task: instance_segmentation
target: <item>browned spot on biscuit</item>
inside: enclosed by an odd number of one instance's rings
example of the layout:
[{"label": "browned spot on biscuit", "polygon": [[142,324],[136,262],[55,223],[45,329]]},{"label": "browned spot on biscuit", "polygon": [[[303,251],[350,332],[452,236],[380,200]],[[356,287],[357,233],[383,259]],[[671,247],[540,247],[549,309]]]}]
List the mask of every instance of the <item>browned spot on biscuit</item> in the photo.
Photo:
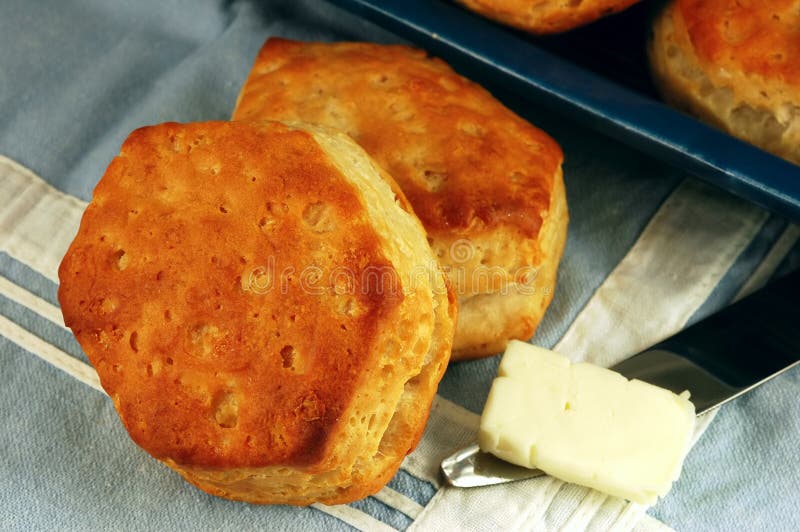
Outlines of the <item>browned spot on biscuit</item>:
[{"label": "browned spot on biscuit", "polygon": [[231,428],[237,426],[239,414],[239,403],[238,399],[234,393],[229,391],[219,393],[215,398],[213,406],[214,410],[214,418],[217,424],[223,428]]},{"label": "browned spot on biscuit", "polygon": [[317,233],[326,233],[334,230],[336,226],[332,211],[329,206],[322,202],[315,202],[307,205],[304,209],[302,215],[303,220],[310,229]]},{"label": "browned spot on biscuit", "polygon": [[304,421],[313,421],[322,418],[325,412],[325,406],[315,392],[311,391],[306,394],[301,400],[299,406],[294,410],[298,417]]},{"label": "browned spot on biscuit", "polygon": [[281,349],[280,354],[283,368],[294,370],[295,368],[295,362],[297,354],[293,346],[289,345],[286,345]]},{"label": "browned spot on biscuit", "polygon": [[548,34],[564,32],[592,22],[598,19],[620,11],[634,4],[640,0],[568,0],[560,1],[548,0],[533,2],[529,0],[458,0],[469,8],[485,16],[493,19],[536,34]]},{"label": "browned spot on biscuit", "polygon": [[126,254],[124,250],[120,249],[114,253],[113,257],[116,266],[118,270],[123,271],[128,267],[130,260],[130,256]]}]

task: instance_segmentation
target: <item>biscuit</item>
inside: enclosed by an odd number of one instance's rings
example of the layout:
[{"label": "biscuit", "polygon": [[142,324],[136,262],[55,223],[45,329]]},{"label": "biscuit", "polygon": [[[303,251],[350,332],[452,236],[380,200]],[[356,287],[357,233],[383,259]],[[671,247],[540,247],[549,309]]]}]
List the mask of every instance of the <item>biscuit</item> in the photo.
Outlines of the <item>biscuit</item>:
[{"label": "biscuit", "polygon": [[564,32],[589,23],[601,18],[622,11],[640,0],[476,0],[457,0],[464,6],[486,17],[532,33],[541,35]]},{"label": "biscuit", "polygon": [[739,2],[732,0],[679,0],[666,5],[654,20],[652,37],[649,43],[649,56],[653,77],[662,95],[667,102],[731,134],[795,163],[800,163],[800,29],[800,12],[796,1],[782,0],[766,2]]},{"label": "biscuit", "polygon": [[198,487],[217,496],[265,504],[345,503],[376,492],[390,479],[421,436],[438,383],[447,365],[455,323],[456,302],[426,242],[424,230],[391,180],[347,135],[301,124],[209,122],[183,125],[171,123],[139,129],[130,135],[96,187],[77,234],[61,264],[59,296],[65,321],[87,353],[133,441]]},{"label": "biscuit", "polygon": [[319,123],[345,131],[391,174],[408,198],[427,231],[429,241],[456,290],[460,307],[453,354],[454,360],[492,355],[502,351],[510,338],[530,339],[553,295],[557,268],[566,239],[567,209],[561,170],[562,151],[555,141],[499,103],[486,90],[453,72],[445,63],[414,48],[361,43],[304,43],[272,38],[265,43],[242,90],[233,116],[235,120],[280,119]]}]

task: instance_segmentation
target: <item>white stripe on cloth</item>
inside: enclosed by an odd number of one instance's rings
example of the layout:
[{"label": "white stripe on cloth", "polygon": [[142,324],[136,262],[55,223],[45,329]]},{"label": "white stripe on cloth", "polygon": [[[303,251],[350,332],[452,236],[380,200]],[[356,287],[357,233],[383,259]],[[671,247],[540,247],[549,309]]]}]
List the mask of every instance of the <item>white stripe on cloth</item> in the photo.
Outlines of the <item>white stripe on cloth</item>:
[{"label": "white stripe on cloth", "polygon": [[693,180],[685,180],[668,198],[646,227],[637,242],[597,290],[554,349],[575,360],[587,361],[608,367],[679,331],[707,298],[744,249],[748,246],[768,217],[766,211]]},{"label": "white stripe on cloth", "polygon": [[10,159],[0,155],[0,197],[5,198],[7,202],[0,211],[0,249],[54,282],[58,282],[57,272],[60,261],[77,231],[82,213],[86,206],[85,202],[56,190],[32,172]]},{"label": "white stripe on cloth", "polygon": [[761,288],[765,285],[797,242],[800,237],[800,226],[790,224],[783,232],[751,276],[740,289],[734,298],[735,301],[747,296]]},{"label": "white stripe on cloth", "polygon": [[311,507],[335,517],[359,530],[381,532],[395,532],[394,528],[373,517],[368,514],[349,506],[345,505],[326,506],[315,502]]},{"label": "white stripe on cloth", "polygon": [[412,499],[386,486],[372,496],[376,499],[384,504],[401,512],[413,520],[417,518],[424,508],[424,507]]},{"label": "white stripe on cloth", "polygon": [[[757,234],[768,216],[765,212],[745,202],[721,193],[688,179],[674,191],[651,220],[633,247],[597,290],[554,349],[574,359],[610,366],[678,331],[706,299],[737,258]],[[582,497],[581,502],[558,520],[529,512],[530,505],[551,506],[560,490],[553,490],[552,479],[542,477],[526,481],[473,490],[442,487],[411,528],[419,530],[451,528],[493,531],[498,529],[517,528],[544,530],[568,529],[583,530],[632,529],[656,529],[664,526],[645,514],[645,507],[594,494],[588,489],[576,487],[572,497]],[[429,480],[438,476],[438,465],[443,457],[474,440],[479,416],[469,417],[460,407],[438,400],[419,448],[403,464],[410,472]],[[706,416],[698,422],[695,440],[706,429],[713,416]],[[529,519],[520,523],[520,515]]]},{"label": "white stripe on cloth", "polygon": [[33,311],[61,328],[69,330],[64,324],[62,315],[59,308],[25,289],[15,284],[0,274],[0,294],[17,303]]},{"label": "white stripe on cloth", "polygon": [[35,355],[83,383],[99,391],[104,393],[96,372],[91,366],[75,358],[42,339],[0,314],[0,334],[19,346]]},{"label": "white stripe on cloth", "polygon": [[[577,508],[569,517],[565,523],[558,528],[561,530],[584,530],[591,521],[594,516],[598,513],[604,502],[608,500],[609,496],[595,490],[587,490],[586,494]],[[611,522],[612,526],[616,523]]]}]

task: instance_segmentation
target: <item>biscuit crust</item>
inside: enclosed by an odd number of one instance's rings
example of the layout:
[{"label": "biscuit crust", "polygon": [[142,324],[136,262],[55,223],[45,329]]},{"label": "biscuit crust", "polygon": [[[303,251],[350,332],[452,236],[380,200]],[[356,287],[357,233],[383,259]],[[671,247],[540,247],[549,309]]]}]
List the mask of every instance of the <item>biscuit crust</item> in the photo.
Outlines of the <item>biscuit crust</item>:
[{"label": "biscuit crust", "polygon": [[592,22],[603,17],[619,12],[638,2],[640,0],[584,0],[580,1],[544,0],[457,0],[464,6],[486,17],[535,34],[543,35],[564,32]]},{"label": "biscuit crust", "polygon": [[[495,291],[486,291],[462,298],[459,304],[459,314],[453,348],[455,357],[462,360],[482,357],[487,353],[499,353],[505,350],[509,338],[527,339],[532,337],[554,294],[559,260],[566,244],[567,232],[567,205],[563,181],[559,175],[554,186],[551,203],[539,237],[539,245],[542,250],[547,250],[548,257],[541,260],[538,266],[530,268],[521,268],[517,271],[529,274],[530,278],[524,278],[508,284]],[[501,236],[498,241],[505,242]]]},{"label": "biscuit crust", "polygon": [[[389,178],[346,135],[299,124],[210,122],[194,124],[164,124],[133,131],[99,183],[76,236],[61,265],[59,297],[65,318],[91,361],[133,440],[200,488],[220,496],[262,503],[337,503],[355,500],[377,490],[391,477],[422,434],[429,406],[450,354],[456,304],[426,244],[424,231],[401,195],[392,190]],[[426,275],[412,278],[415,267]]]},{"label": "biscuit crust", "polygon": [[[234,120],[279,119],[319,123],[347,132],[398,182],[426,229],[430,245],[450,278],[460,303],[478,295],[513,291],[520,273],[532,269],[556,270],[566,236],[567,213],[564,194],[553,194],[563,185],[560,168],[564,154],[553,139],[510,111],[478,85],[456,74],[443,62],[413,48],[362,43],[305,43],[273,38],[265,43],[243,88],[233,115]],[[471,323],[459,324],[453,357],[457,359],[497,354],[509,338],[529,338],[552,296],[554,275],[541,275],[533,292],[537,304],[520,308],[522,314],[502,313],[502,327],[473,327]],[[491,305],[483,310],[488,314],[497,314]],[[547,236],[551,231],[561,238],[557,241]],[[537,308],[535,315],[526,313],[526,308]],[[517,327],[523,322],[533,326]]]},{"label": "biscuit crust", "polygon": [[678,0],[676,15],[680,17],[699,61],[706,65],[713,65],[720,69],[757,75],[765,80],[782,81],[797,90],[800,84],[800,11],[797,0],[772,0],[768,2],[725,0]]},{"label": "biscuit crust", "polygon": [[679,108],[691,113],[731,134],[796,163],[800,163],[800,16],[797,2],[778,0],[771,2],[737,2],[733,0],[678,0],[667,5],[655,20],[649,52],[653,77],[665,100]]}]

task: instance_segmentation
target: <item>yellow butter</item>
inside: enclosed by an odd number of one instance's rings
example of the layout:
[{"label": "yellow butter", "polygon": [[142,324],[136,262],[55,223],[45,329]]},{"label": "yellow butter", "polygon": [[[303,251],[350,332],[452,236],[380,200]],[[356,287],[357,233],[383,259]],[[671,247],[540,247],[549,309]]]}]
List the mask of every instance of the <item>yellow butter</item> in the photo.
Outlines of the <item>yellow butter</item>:
[{"label": "yellow butter", "polygon": [[512,463],[532,468],[539,468],[552,476],[643,504],[651,504],[667,493],[679,474],[693,434],[696,413],[686,391],[679,396],[667,390],[636,380],[630,381],[613,371],[586,363],[573,364],[564,356],[523,342],[511,341],[506,351],[491,389],[481,420],[479,440],[482,449]]}]

